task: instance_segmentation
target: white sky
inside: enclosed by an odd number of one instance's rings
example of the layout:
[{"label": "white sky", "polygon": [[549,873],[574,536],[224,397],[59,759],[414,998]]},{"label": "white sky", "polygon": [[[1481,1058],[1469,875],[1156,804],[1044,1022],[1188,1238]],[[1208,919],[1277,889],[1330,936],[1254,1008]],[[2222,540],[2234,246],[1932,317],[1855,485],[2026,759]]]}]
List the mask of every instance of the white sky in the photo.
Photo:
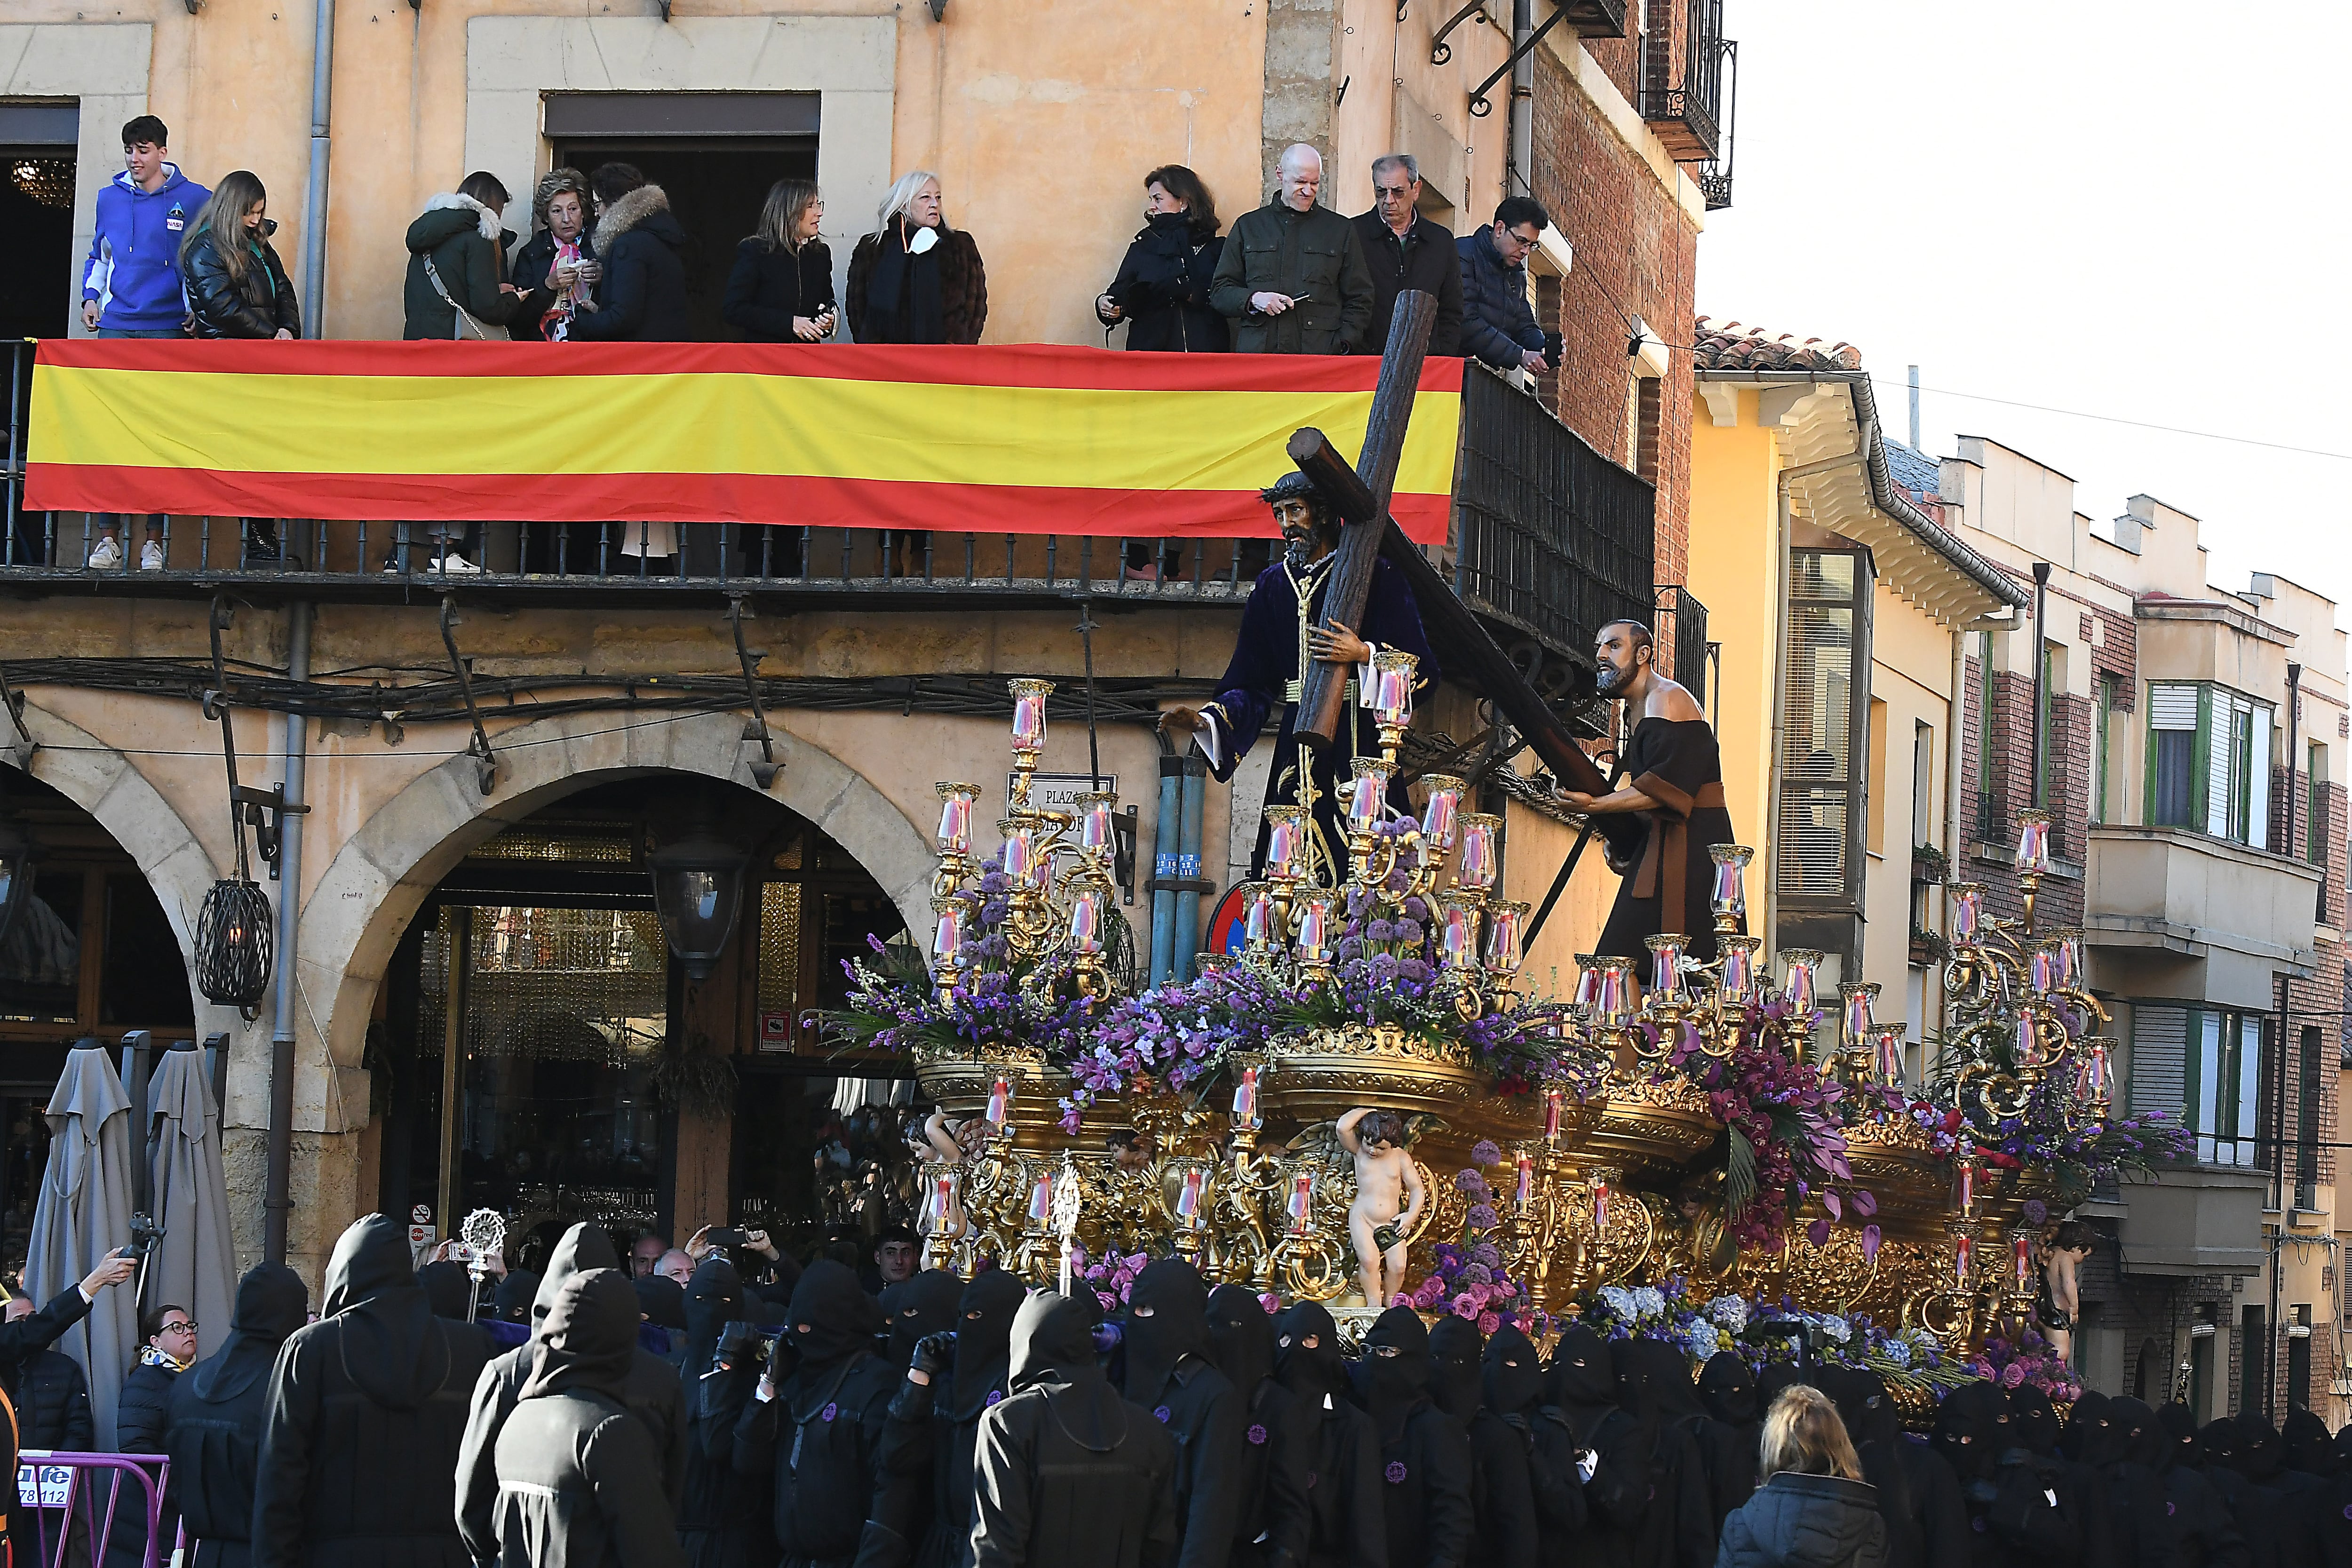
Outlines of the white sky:
[{"label": "white sky", "polygon": [[2352,53],[2352,5],[2300,0],[2259,8],[2151,0],[2057,0],[2003,14],[1913,0],[1730,0],[1724,26],[1739,43],[1735,205],[1711,216],[1697,257],[1700,313],[1860,348],[1890,437],[1906,438],[1907,364],[1921,365],[1923,447],[1950,456],[1958,432],[1991,437],[2074,478],[2076,510],[2103,523],[2142,490],[2200,518],[2213,582],[2242,589],[2251,570],[2272,570],[2335,598],[2339,626],[2352,626],[2352,462],[2112,425],[1939,395],[1937,388],[2352,455],[2352,432],[2336,398],[2352,347],[2352,216],[2340,176],[2347,89],[2335,67]]}]

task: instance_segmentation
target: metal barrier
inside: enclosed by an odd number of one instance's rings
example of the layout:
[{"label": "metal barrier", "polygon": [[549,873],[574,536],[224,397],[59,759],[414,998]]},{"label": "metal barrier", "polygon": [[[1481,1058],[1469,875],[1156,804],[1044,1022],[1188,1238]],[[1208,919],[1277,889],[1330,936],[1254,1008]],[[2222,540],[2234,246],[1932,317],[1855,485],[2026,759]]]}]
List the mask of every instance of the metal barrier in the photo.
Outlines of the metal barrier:
[{"label": "metal barrier", "polygon": [[[116,1509],[127,1471],[143,1488],[146,1528],[142,1568],[156,1568],[164,1560],[159,1538],[170,1469],[170,1458],[160,1455],[93,1453],[23,1449],[18,1457],[16,1519],[36,1519],[38,1555],[30,1568],[71,1568],[71,1563],[86,1562],[88,1568],[103,1568],[116,1521]],[[90,1471],[112,1470],[102,1501]],[[51,1519],[56,1518],[54,1550],[51,1543]],[[76,1552],[77,1544],[88,1551],[86,1560]]]}]

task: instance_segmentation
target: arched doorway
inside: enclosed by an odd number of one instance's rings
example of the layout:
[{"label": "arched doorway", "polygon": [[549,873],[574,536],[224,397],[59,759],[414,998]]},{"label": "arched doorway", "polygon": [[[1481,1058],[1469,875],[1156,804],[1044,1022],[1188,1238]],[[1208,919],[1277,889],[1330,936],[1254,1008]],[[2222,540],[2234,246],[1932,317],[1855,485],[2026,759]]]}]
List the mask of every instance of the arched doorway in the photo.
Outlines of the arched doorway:
[{"label": "arched doorway", "polygon": [[178,939],[153,889],[135,860],[95,817],[52,787],[12,768],[0,769],[0,814],[32,847],[24,886],[0,930],[0,1271],[14,1284],[25,1254],[49,1137],[43,1113],[69,1050],[78,1040],[101,1036],[110,1043],[131,1030],[152,1030],[159,1043],[196,1037],[191,989]]},{"label": "arched doorway", "polygon": [[[381,1119],[377,1206],[443,1235],[466,1214],[485,1206],[507,1218],[516,1266],[536,1268],[553,1236],[579,1219],[603,1224],[625,1248],[640,1235],[680,1240],[702,1225],[746,1224],[804,1252],[826,1240],[824,1194],[873,1162],[877,1183],[896,1184],[907,1158],[898,1127],[907,1087],[894,1065],[845,1063],[822,1048],[803,1016],[843,998],[842,960],[905,931],[899,908],[864,866],[814,824],[763,795],[666,771],[607,779],[546,803],[471,849],[427,894],[395,949],[366,1047]],[[646,857],[699,815],[748,860],[735,933],[709,977],[695,982],[668,952],[656,919]],[[842,1077],[862,1067],[878,1081]]]}]

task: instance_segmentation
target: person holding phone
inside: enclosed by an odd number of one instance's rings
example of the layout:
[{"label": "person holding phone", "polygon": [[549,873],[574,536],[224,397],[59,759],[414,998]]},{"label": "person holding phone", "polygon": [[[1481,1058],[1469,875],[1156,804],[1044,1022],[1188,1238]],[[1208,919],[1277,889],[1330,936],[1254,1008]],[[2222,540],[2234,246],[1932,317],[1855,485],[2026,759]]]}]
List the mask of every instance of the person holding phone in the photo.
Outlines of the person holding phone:
[{"label": "person holding phone", "polygon": [[533,216],[540,227],[516,252],[511,271],[518,288],[546,291],[549,302],[532,322],[517,322],[517,330],[553,342],[567,340],[576,311],[593,308],[595,286],[603,275],[588,226],[589,195],[586,176],[576,168],[561,167],[539,180],[533,194]]},{"label": "person holding phone", "polygon": [[756,234],[741,239],[722,301],[721,317],[750,342],[825,342],[834,337],[838,319],[830,250],[819,237],[824,208],[818,188],[813,181],[787,177],[773,184],[766,198]]},{"label": "person holding phone", "polygon": [[1272,202],[1235,220],[1214,270],[1211,305],[1234,323],[1234,353],[1350,353],[1364,350],[1372,315],[1375,284],[1360,237],[1350,221],[1318,202],[1324,172],[1321,156],[1314,147],[1299,142],[1285,150],[1279,163],[1280,184]]}]

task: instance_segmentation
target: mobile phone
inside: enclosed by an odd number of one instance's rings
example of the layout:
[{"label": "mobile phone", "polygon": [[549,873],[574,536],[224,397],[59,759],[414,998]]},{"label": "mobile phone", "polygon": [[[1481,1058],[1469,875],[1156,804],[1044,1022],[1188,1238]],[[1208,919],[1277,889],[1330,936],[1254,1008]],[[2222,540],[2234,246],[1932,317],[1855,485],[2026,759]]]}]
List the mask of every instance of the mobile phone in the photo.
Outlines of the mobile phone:
[{"label": "mobile phone", "polygon": [[712,1247],[740,1248],[748,1246],[748,1235],[743,1229],[735,1227],[719,1227],[710,1231],[705,1238]]}]

